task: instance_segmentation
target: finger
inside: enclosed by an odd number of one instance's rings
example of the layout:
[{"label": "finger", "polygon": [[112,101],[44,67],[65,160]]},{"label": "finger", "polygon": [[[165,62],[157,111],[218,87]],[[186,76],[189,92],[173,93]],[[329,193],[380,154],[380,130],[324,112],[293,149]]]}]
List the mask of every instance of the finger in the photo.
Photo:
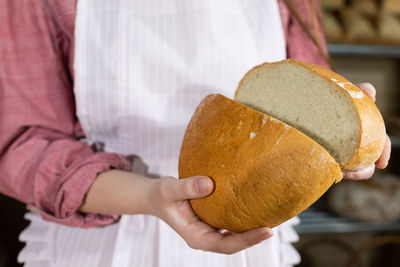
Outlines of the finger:
[{"label": "finger", "polygon": [[352,180],[365,180],[370,178],[373,174],[375,169],[375,165],[373,164],[360,171],[354,172],[349,172],[343,171],[343,178],[349,179]]},{"label": "finger", "polygon": [[373,101],[374,103],[376,100],[376,90],[374,86],[370,83],[366,82],[362,83],[360,83],[356,85],[367,94]]},{"label": "finger", "polygon": [[212,192],[214,186],[212,181],[209,177],[203,176],[196,176],[183,179],[171,179],[166,185],[163,189],[165,192],[166,199],[172,201],[178,201],[183,200],[200,198],[204,197],[208,195]]},{"label": "finger", "polygon": [[206,233],[203,237],[205,242],[204,242],[207,246],[205,250],[226,254],[233,254],[257,244],[271,237],[272,237],[273,233],[271,229],[266,227],[251,230],[241,233],[232,233],[224,235],[219,234],[216,232],[210,232]]},{"label": "finger", "polygon": [[[174,215],[169,222],[169,225],[182,236],[189,246],[194,249],[200,249],[206,251],[210,251],[218,253],[231,254],[252,246],[272,236],[272,229],[264,227],[240,233],[235,233],[225,230],[219,230],[202,221],[199,219],[187,221],[178,218]],[[195,216],[192,210],[189,211]]]},{"label": "finger", "polygon": [[389,157],[390,159],[391,149],[391,141],[389,137],[390,136],[386,136],[386,140],[382,154],[375,164],[377,168],[384,169],[388,165]]},{"label": "finger", "polygon": [[251,230],[241,233],[235,233],[229,232],[222,234],[216,229],[211,227],[200,220],[193,223],[190,226],[191,231],[186,231],[186,233],[183,237],[191,248],[218,253],[228,254],[232,254],[252,246],[261,242],[269,238],[274,234],[270,228],[264,227]]}]

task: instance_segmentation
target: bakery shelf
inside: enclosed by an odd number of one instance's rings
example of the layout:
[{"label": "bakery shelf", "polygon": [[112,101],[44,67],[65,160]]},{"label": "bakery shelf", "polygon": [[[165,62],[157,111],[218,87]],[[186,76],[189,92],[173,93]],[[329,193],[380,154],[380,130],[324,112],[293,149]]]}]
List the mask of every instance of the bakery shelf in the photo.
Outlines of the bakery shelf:
[{"label": "bakery shelf", "polygon": [[332,43],[328,45],[328,50],[331,55],[349,55],[364,56],[379,57],[383,57],[400,58],[400,46],[390,45],[375,45],[353,44],[336,44]]},{"label": "bakery shelf", "polygon": [[379,223],[363,222],[353,221],[349,219],[335,216],[327,212],[318,210],[313,207],[311,207],[299,215],[301,223],[293,228],[300,234],[328,233],[336,233],[367,232],[400,231],[400,221],[392,222],[383,222]]},{"label": "bakery shelf", "polygon": [[392,148],[400,148],[400,138],[398,136],[390,135],[391,145],[392,143]]}]

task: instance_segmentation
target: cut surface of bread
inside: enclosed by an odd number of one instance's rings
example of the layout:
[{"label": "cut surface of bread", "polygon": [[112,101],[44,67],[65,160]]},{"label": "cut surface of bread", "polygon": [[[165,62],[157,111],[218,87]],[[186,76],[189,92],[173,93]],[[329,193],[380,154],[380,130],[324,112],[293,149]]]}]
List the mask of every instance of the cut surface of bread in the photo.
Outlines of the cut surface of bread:
[{"label": "cut surface of bread", "polygon": [[[375,162],[383,150],[385,139],[385,129],[382,117],[372,100],[357,87],[341,76],[318,66],[294,60],[286,60],[276,63],[266,63],[256,67],[247,73],[240,83],[235,95],[236,100],[248,106],[285,122],[299,130],[321,144],[337,161],[344,170],[360,170]],[[367,152],[362,155],[363,150]]]},{"label": "cut surface of bread", "polygon": [[235,232],[239,232],[263,226],[274,227],[293,217],[303,211],[319,198],[332,184],[341,180],[342,174],[339,166],[332,156],[317,143],[296,129],[280,121],[223,96],[218,94],[213,94],[205,97],[197,108],[187,128],[181,147],[179,162],[179,177],[184,178],[199,175],[211,176],[215,184],[213,193],[205,198],[190,200],[190,204],[195,212],[202,220],[215,227]]}]

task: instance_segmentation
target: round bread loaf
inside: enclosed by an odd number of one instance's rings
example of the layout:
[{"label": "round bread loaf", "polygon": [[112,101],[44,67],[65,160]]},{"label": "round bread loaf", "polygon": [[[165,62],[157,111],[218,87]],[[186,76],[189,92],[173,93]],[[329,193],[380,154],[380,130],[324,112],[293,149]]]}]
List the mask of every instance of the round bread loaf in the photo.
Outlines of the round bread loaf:
[{"label": "round bread loaf", "polygon": [[352,170],[361,169],[375,162],[382,152],[385,140],[385,129],[382,117],[372,100],[354,85],[339,75],[317,66],[293,60],[287,60],[277,63],[266,63],[250,70],[241,81],[235,95],[235,101],[218,94],[207,95],[197,108],[188,125],[182,143],[179,161],[179,177],[184,178],[199,175],[210,176],[215,184],[214,191],[206,198],[190,200],[191,207],[201,219],[214,227],[235,232],[239,232],[263,226],[274,227],[295,216],[307,208],[326,192],[331,185],[341,180],[342,174],[341,169]]},{"label": "round bread loaf", "polygon": [[198,175],[203,175],[211,177],[215,184],[213,193],[206,198],[190,200],[191,205],[196,214],[203,220],[214,227],[239,232],[263,226],[273,227],[278,225],[301,212],[314,202],[334,183],[340,181],[342,175],[339,165],[330,154],[317,143],[291,126],[230,99],[218,94],[206,96],[196,110],[187,128],[183,141],[180,153],[179,168],[179,177],[183,178]]}]

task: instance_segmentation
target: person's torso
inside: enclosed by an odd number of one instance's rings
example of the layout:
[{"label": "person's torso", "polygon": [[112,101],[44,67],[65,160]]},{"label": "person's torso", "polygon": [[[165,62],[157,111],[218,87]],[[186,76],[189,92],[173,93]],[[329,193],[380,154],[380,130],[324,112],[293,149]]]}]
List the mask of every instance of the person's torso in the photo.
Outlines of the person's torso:
[{"label": "person's torso", "polygon": [[91,141],[104,142],[106,151],[140,156],[152,172],[176,177],[180,145],[187,125],[196,107],[204,96],[210,93],[220,93],[231,98],[242,76],[251,68],[266,61],[277,61],[285,58],[285,42],[276,0],[204,0],[200,1],[172,0],[164,1],[156,0],[82,1],[79,4],[76,28],[75,81],[75,92],[78,116],[87,137]]},{"label": "person's torso", "polygon": [[[138,155],[150,168],[149,172],[176,177],[180,145],[187,125],[197,105],[208,93],[220,93],[231,98],[241,78],[252,67],[266,61],[277,61],[285,58],[285,44],[276,0],[79,0],[78,4],[75,37],[74,71],[75,75],[74,88],[78,116],[89,142],[104,142],[106,151]],[[153,266],[173,267],[232,266],[290,266],[299,262],[299,256],[290,244],[298,238],[291,226],[296,223],[295,219],[275,228],[273,237],[253,247],[230,256],[191,249],[174,230],[158,218],[147,215],[124,215],[118,223],[106,227],[89,229],[72,228],[43,221],[38,215],[30,215],[32,222],[21,239],[28,242],[19,257],[29,263],[50,266],[95,266],[108,267]],[[37,255],[38,247],[42,253]]]}]

